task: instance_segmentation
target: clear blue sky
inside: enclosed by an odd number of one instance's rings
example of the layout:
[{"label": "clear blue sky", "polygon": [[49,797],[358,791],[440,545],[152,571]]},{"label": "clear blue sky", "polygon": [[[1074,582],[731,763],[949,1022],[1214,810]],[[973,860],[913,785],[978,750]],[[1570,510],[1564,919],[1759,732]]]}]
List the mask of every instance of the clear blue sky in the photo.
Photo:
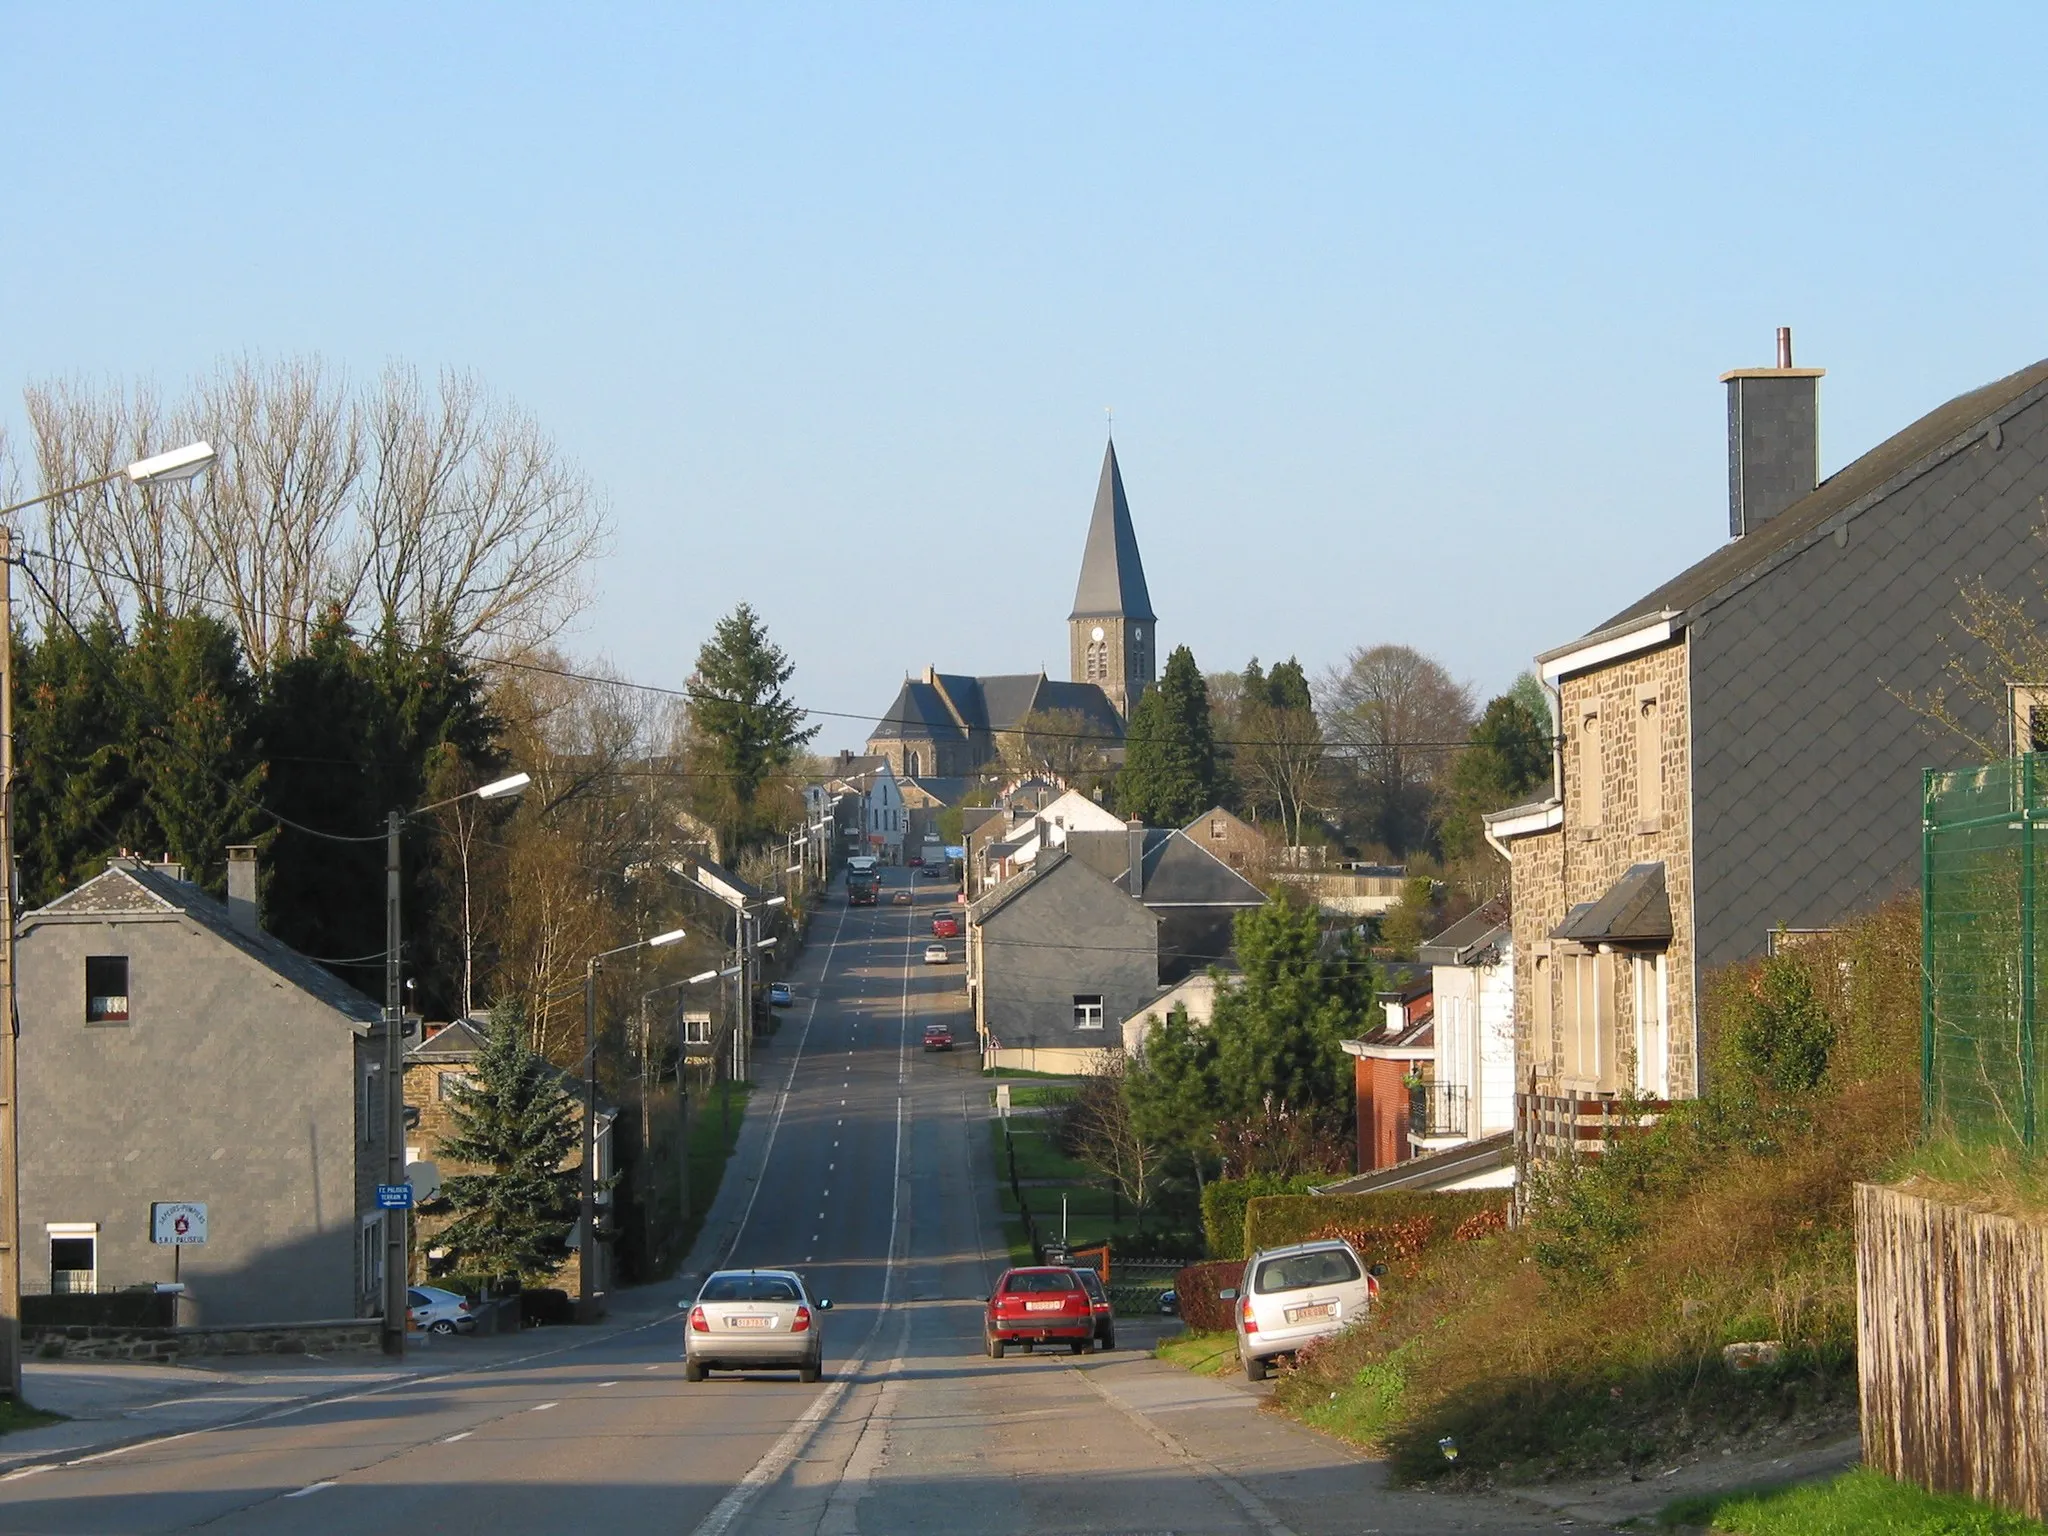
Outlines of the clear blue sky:
[{"label": "clear blue sky", "polygon": [[[1724,369],[1768,363],[1774,326],[1794,325],[1800,364],[1823,367],[1823,469],[1832,470],[1938,401],[2048,355],[2041,77],[2048,11],[2036,6],[893,6],[105,5],[12,2],[0,9],[0,383],[71,373],[184,379],[228,353],[312,351],[363,374],[394,358],[471,368],[534,411],[606,491],[618,529],[595,608],[567,644],[650,682],[680,683],[718,613],[751,600],[798,663],[797,693],[821,709],[879,712],[908,668],[1063,672],[1067,614],[1110,404],[1164,647],[1188,642],[1206,670],[1298,654],[1313,670],[1381,640],[1417,644],[1487,692],[1711,548],[1725,533]],[[818,745],[857,744],[864,726],[832,720]]]}]

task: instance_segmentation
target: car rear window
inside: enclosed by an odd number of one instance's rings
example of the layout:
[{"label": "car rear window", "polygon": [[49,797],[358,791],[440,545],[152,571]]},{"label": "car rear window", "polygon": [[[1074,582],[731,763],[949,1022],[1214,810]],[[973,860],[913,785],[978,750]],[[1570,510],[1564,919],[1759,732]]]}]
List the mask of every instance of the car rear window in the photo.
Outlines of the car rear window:
[{"label": "car rear window", "polygon": [[797,1288],[789,1279],[774,1276],[735,1274],[713,1276],[705,1286],[698,1300],[712,1302],[793,1302],[798,1300]]},{"label": "car rear window", "polygon": [[1360,1279],[1361,1271],[1349,1253],[1342,1249],[1329,1249],[1266,1260],[1259,1265],[1253,1288],[1259,1295],[1317,1286],[1351,1282]]},{"label": "car rear window", "polygon": [[1007,1277],[1004,1288],[1008,1294],[1070,1291],[1078,1288],[1078,1284],[1069,1274],[1056,1272],[1015,1273]]},{"label": "car rear window", "polygon": [[1093,1299],[1106,1299],[1098,1276],[1092,1271],[1075,1270],[1075,1275],[1084,1290],[1088,1291]]}]

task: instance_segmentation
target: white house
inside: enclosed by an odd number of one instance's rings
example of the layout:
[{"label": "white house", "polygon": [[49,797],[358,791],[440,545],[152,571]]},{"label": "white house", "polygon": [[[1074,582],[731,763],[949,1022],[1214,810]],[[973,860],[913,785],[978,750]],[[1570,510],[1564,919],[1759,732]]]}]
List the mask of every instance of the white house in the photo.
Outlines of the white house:
[{"label": "white house", "polygon": [[1514,1124],[1514,986],[1513,949],[1507,900],[1504,896],[1483,906],[1421,945],[1417,957],[1432,967],[1435,1059],[1424,1133],[1417,1136],[1418,1151],[1446,1148],[1512,1131]]},{"label": "white house", "polygon": [[1164,990],[1122,1021],[1121,1034],[1125,1051],[1134,1058],[1143,1058],[1146,1037],[1177,1006],[1185,1006],[1191,1024],[1199,1028],[1206,1028],[1212,1020],[1219,979],[1206,970],[1188,976]]},{"label": "white house", "polygon": [[881,760],[865,792],[865,831],[867,852],[887,863],[896,864],[901,862],[906,823],[906,810],[902,794],[893,771],[886,760]]}]

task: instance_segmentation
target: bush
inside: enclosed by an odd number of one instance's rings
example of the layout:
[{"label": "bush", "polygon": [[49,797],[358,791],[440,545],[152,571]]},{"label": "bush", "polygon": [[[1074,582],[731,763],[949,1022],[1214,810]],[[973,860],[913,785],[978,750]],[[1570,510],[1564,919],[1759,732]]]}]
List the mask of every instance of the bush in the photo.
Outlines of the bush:
[{"label": "bush", "polygon": [[554,1288],[529,1288],[520,1292],[521,1320],[523,1325],[537,1326],[548,1325],[565,1325],[574,1322],[574,1303],[565,1291]]},{"label": "bush", "polygon": [[1288,1176],[1261,1174],[1245,1178],[1212,1182],[1204,1188],[1201,1203],[1204,1230],[1211,1258],[1241,1260],[1247,1255],[1245,1217],[1248,1202],[1255,1197],[1274,1195],[1304,1195],[1316,1184],[1326,1182],[1337,1176],[1328,1174]]},{"label": "bush", "polygon": [[1272,1195],[1255,1197],[1248,1203],[1243,1225],[1243,1241],[1250,1252],[1333,1236],[1347,1237],[1366,1259],[1389,1262],[1413,1259],[1428,1247],[1451,1238],[1469,1219],[1506,1210],[1507,1193],[1503,1190],[1443,1192],[1394,1191],[1353,1195]]},{"label": "bush", "polygon": [[1212,1260],[1185,1267],[1176,1273],[1175,1286],[1179,1315],[1191,1331],[1218,1332],[1234,1330],[1233,1303],[1220,1299],[1217,1291],[1238,1285],[1243,1271],[1243,1260]]}]

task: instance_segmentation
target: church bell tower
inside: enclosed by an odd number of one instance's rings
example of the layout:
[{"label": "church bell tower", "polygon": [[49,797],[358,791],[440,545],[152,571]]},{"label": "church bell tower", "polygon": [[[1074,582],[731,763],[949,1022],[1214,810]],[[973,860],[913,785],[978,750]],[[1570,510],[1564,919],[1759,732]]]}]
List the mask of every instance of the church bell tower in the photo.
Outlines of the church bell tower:
[{"label": "church bell tower", "polygon": [[1158,673],[1155,622],[1113,441],[1106,448],[1073,609],[1069,616],[1071,680],[1098,684],[1125,719]]}]

